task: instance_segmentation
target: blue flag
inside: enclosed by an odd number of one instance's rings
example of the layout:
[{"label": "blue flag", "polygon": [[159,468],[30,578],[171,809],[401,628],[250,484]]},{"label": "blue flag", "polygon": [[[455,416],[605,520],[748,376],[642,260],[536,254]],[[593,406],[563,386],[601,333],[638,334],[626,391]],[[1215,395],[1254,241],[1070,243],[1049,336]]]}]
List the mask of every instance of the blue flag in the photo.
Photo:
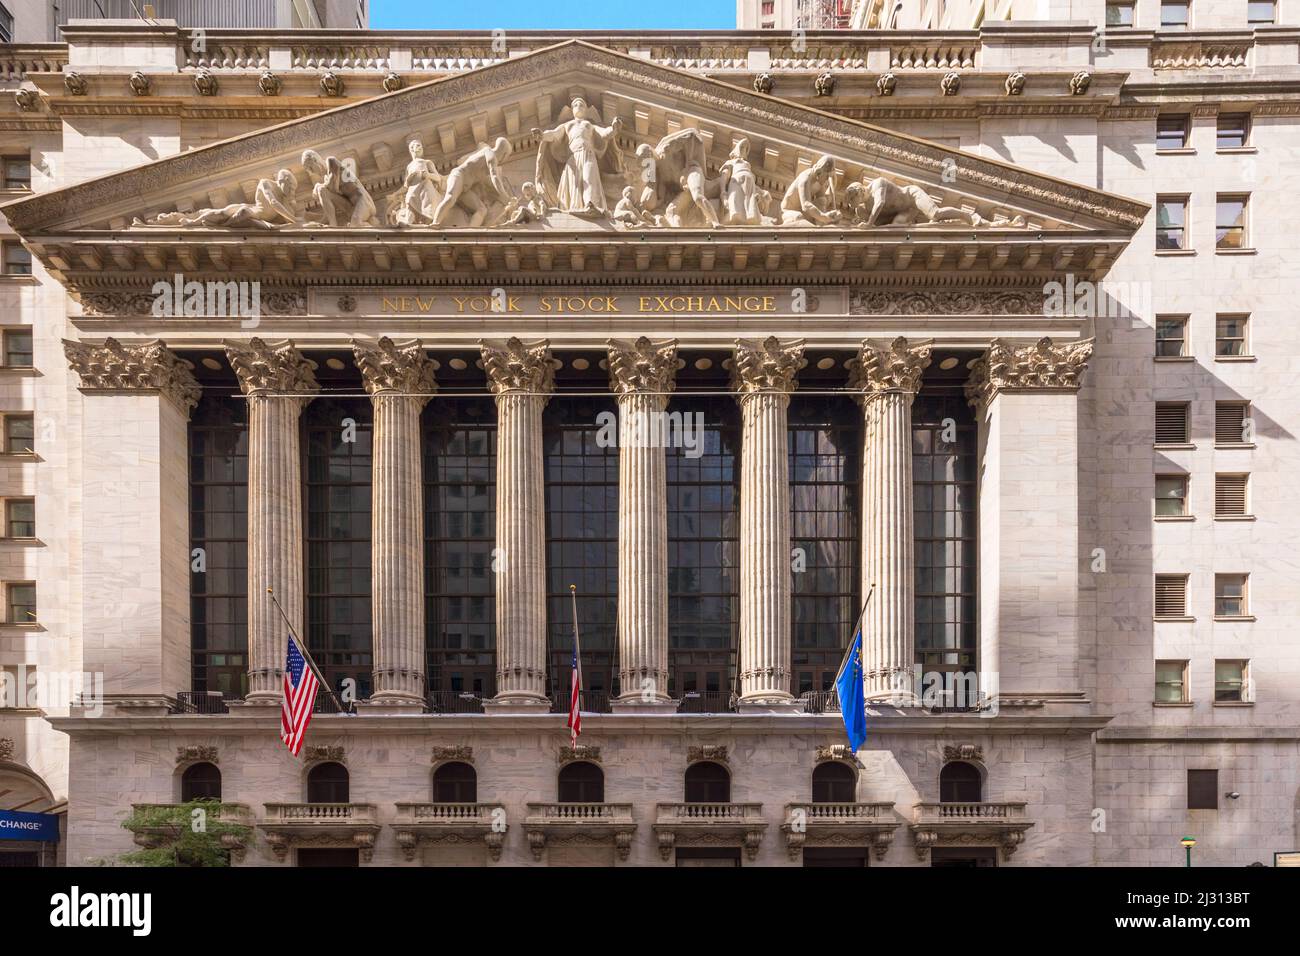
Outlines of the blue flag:
[{"label": "blue flag", "polygon": [[855,755],[866,739],[866,725],[864,677],[862,658],[862,629],[859,625],[836,678],[836,685],[846,732],[851,750]]}]

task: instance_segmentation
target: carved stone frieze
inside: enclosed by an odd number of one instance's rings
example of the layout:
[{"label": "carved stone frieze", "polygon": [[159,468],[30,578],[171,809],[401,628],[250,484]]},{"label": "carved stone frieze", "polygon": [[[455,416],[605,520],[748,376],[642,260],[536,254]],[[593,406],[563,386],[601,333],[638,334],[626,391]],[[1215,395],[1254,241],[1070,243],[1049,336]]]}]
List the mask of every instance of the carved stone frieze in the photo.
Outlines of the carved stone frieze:
[{"label": "carved stone frieze", "polygon": [[295,393],[308,397],[319,389],[314,373],[314,364],[303,356],[289,340],[272,346],[259,338],[253,338],[246,344],[228,341],[225,347],[228,358],[239,379],[241,388],[246,395]]},{"label": "carved stone frieze", "polygon": [[156,390],[171,400],[188,415],[200,399],[201,391],[190,368],[158,339],[134,345],[125,345],[110,337],[101,346],[63,339],[65,355],[71,369],[79,375],[82,389],[88,391],[121,390]]},{"label": "carved stone frieze", "polygon": [[468,745],[450,745],[448,746],[436,746],[432,747],[431,762],[435,763],[452,762],[450,761],[469,763],[473,763],[473,747]]},{"label": "carved stone frieze", "polygon": [[803,339],[783,343],[773,335],[760,342],[744,340],[736,340],[731,373],[732,387],[743,395],[765,392],[792,392],[797,386],[796,377],[799,370],[806,366]]},{"label": "carved stone frieze", "polygon": [[856,762],[856,758],[849,746],[845,744],[835,744],[827,746],[817,746],[815,753],[815,761],[818,763],[832,761],[841,761]]},{"label": "carved stone frieze", "polygon": [[0,738],[0,762],[9,762],[13,761],[15,748],[15,741],[11,738]]},{"label": "carved stone frieze", "polygon": [[943,749],[943,758],[945,762],[960,761],[970,761],[983,762],[983,751],[980,745],[964,744],[959,746],[945,745]]},{"label": "carved stone frieze", "polygon": [[419,340],[411,340],[398,345],[385,335],[372,345],[354,340],[352,345],[357,367],[361,372],[366,392],[371,395],[392,392],[408,395],[427,395],[437,391],[433,366]]},{"label": "carved stone frieze", "polygon": [[932,347],[929,341],[913,344],[900,335],[887,346],[879,346],[865,342],[851,368],[850,387],[861,392],[863,398],[882,392],[905,392],[914,395],[919,388],[922,374],[930,362]]},{"label": "carved stone frieze", "polygon": [[699,761],[713,761],[726,764],[728,760],[728,745],[693,745],[688,747],[688,762],[693,763]]},{"label": "carved stone frieze", "polygon": [[574,746],[561,746],[559,753],[559,763],[564,764],[579,761],[601,763],[601,750],[600,746],[576,745]]},{"label": "carved stone frieze", "polygon": [[660,393],[672,391],[678,365],[676,340],[655,344],[643,335],[632,343],[609,340],[607,344],[611,389],[617,395],[639,392]]},{"label": "carved stone frieze", "polygon": [[197,745],[193,746],[181,746],[177,748],[176,764],[206,762],[215,764],[219,763],[219,752],[217,747],[213,746]]},{"label": "carved stone frieze", "polygon": [[303,748],[304,762],[331,762],[346,763],[346,752],[344,746],[330,745],[309,745]]},{"label": "carved stone frieze", "polygon": [[487,374],[489,387],[495,396],[511,392],[550,393],[554,387],[554,366],[549,349],[549,343],[544,340],[527,345],[515,337],[510,337],[501,348],[479,341],[484,368]]},{"label": "carved stone frieze", "polygon": [[932,291],[912,291],[858,290],[850,293],[849,312],[856,315],[921,315],[925,314],[1014,315],[1042,314],[1044,297],[1042,292],[990,290]]},{"label": "carved stone frieze", "polygon": [[1044,337],[1035,343],[1027,345],[1017,345],[1004,339],[995,340],[986,354],[974,363],[966,387],[967,400],[973,405],[987,405],[998,392],[1012,390],[1077,390],[1095,341],[1091,339],[1061,344],[1054,343],[1050,337]]}]

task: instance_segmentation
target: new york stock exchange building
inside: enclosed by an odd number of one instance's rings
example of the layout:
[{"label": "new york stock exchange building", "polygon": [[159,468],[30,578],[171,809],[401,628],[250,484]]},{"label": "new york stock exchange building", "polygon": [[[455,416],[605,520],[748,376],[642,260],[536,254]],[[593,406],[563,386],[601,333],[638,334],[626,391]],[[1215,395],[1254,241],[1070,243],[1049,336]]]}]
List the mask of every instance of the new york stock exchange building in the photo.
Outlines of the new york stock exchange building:
[{"label": "new york stock exchange building", "polygon": [[[1295,477],[1295,201],[1282,176],[1296,149],[1300,39],[1292,28],[1106,35],[1086,23],[1006,22],[958,32],[479,35],[213,30],[112,21],[69,24],[59,45],[7,48],[0,130],[9,188],[3,239],[5,596],[0,655],[11,693],[0,714],[0,784],[7,806],[65,814],[58,861],[102,861],[167,839],[159,828],[123,829],[127,814],[209,797],[245,832],[225,840],[234,866],[770,865],[970,866],[1182,864],[1181,835],[1195,833],[1200,861],[1242,866],[1296,848],[1299,777]],[[299,757],[279,739],[288,632],[299,635],[325,680]],[[848,746],[834,682],[861,615],[868,737],[855,755]],[[575,618],[582,652],[582,735],[568,732]],[[68,674],[85,676],[79,695],[34,700]]]}]

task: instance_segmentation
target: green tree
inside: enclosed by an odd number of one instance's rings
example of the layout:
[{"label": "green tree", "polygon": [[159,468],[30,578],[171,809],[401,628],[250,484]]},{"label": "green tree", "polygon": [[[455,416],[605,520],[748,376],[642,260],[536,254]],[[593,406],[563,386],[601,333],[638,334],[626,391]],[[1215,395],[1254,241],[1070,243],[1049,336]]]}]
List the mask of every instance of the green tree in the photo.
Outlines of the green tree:
[{"label": "green tree", "polygon": [[230,865],[230,850],[232,846],[247,846],[253,831],[251,826],[236,822],[244,808],[214,800],[197,800],[175,805],[136,805],[122,826],[133,833],[142,849],[120,855],[119,862],[125,865],[151,867],[224,867]]}]

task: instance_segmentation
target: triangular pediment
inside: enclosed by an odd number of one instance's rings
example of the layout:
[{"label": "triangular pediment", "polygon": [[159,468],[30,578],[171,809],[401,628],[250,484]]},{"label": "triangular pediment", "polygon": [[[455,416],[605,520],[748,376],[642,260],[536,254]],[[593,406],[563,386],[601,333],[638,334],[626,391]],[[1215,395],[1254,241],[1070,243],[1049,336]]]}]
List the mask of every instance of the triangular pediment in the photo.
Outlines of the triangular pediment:
[{"label": "triangular pediment", "polygon": [[[747,140],[746,160],[758,188],[772,197],[759,222],[741,222],[734,214],[725,228],[817,225],[799,216],[783,223],[780,204],[792,181],[825,155],[832,159],[836,228],[889,228],[895,218],[900,226],[969,231],[972,225],[1040,230],[1105,230],[1124,235],[1137,227],[1148,209],[1143,204],[656,64],[577,40],[496,64],[307,117],[11,204],[5,211],[20,235],[130,228],[134,222],[257,201],[257,183],[289,168],[298,184],[286,200],[298,215],[323,222],[311,198],[313,177],[301,162],[306,149],[352,168],[376,204],[375,217],[364,220],[367,228],[397,227],[392,209],[404,199],[409,140],[419,139],[443,178],[480,146],[505,137],[513,149],[499,167],[518,197],[522,183],[550,176],[545,203],[553,211],[566,203],[556,191],[570,152],[566,142],[539,143],[533,130],[555,130],[574,118],[568,104],[577,96],[590,104],[589,120],[596,129],[621,126],[598,162],[606,206],[612,211],[625,185],[637,187],[647,178],[645,157],[635,155],[638,145],[656,147],[675,132],[681,135],[658,164],[670,178],[700,156],[717,205],[716,181],[739,139]],[[855,221],[852,184],[881,179],[900,187],[918,187],[938,206],[974,215],[927,222],[904,196],[897,217],[888,209],[870,225]],[[483,221],[483,228],[547,228],[554,224],[524,215],[516,223]],[[415,219],[407,228],[467,228],[463,211],[444,216],[441,227]],[[600,216],[560,217],[558,228],[579,228]],[[680,225],[711,225],[698,214],[677,219]],[[244,219],[209,228],[249,228]]]}]

